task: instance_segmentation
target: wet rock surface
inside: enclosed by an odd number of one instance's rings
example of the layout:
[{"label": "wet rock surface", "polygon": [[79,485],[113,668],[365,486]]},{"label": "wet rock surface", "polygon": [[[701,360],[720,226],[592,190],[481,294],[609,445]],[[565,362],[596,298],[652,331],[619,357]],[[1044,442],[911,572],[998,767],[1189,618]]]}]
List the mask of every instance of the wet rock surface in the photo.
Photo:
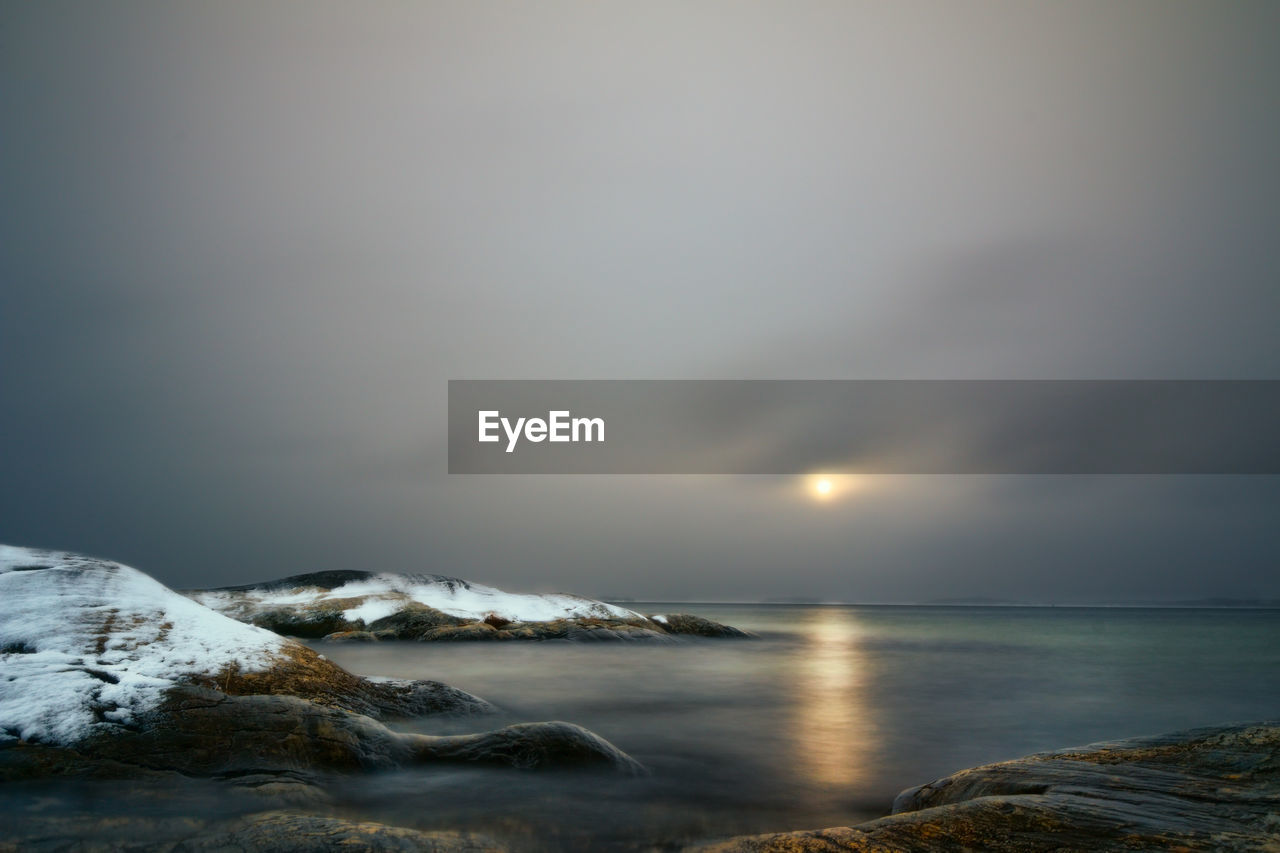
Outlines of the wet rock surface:
[{"label": "wet rock surface", "polygon": [[596,767],[640,776],[646,772],[642,766],[608,742],[582,727],[570,723],[556,722],[518,724],[482,734],[439,737],[418,736],[415,747],[415,756],[420,760],[461,762],[504,765],[523,769]]},{"label": "wet rock surface", "polygon": [[560,722],[520,724],[478,734],[435,736],[395,732],[370,717],[288,696],[256,695],[232,696],[205,688],[176,688],[161,707],[146,714],[135,727],[96,736],[67,747],[12,741],[0,743],[0,780],[62,776],[81,778],[158,778],[165,773],[232,780],[256,774],[263,782],[302,777],[311,772],[367,772],[426,763],[467,762],[535,769],[588,766],[634,774],[644,773],[643,768],[607,741],[578,726]]},{"label": "wet rock surface", "polygon": [[225,827],[213,827],[192,838],[184,840],[182,850],[213,851],[236,849],[289,853],[322,850],[387,852],[424,853],[501,853],[503,848],[481,835],[447,832],[427,832],[375,823],[320,816],[277,812],[252,816]]},{"label": "wet rock surface", "polygon": [[0,841],[0,853],[49,853],[72,850],[82,853],[115,853],[124,850],[146,853],[212,853],[216,851],[260,851],[264,853],[325,853],[329,851],[360,851],[364,853],[502,853],[504,848],[484,836],[466,833],[425,831],[377,823],[283,810],[271,810],[228,819],[210,819],[195,817],[161,818],[130,815],[99,817],[68,815],[44,815],[26,818]]},{"label": "wet rock surface", "polygon": [[895,801],[892,815],[855,826],[737,838],[695,848],[706,853],[786,853],[805,851],[1019,851],[1258,851],[1280,851],[1280,722],[1192,730],[1163,736],[1099,743],[971,769],[903,792]]}]

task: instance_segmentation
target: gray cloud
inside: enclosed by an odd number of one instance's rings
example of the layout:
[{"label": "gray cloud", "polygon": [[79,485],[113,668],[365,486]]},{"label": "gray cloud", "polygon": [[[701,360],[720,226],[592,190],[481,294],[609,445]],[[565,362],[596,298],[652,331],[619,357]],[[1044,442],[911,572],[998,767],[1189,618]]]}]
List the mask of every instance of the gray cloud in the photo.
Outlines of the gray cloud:
[{"label": "gray cloud", "polygon": [[1172,479],[1067,484],[1054,478],[989,489],[981,479],[896,481],[820,511],[774,479],[465,479],[445,475],[445,380],[462,378],[1275,378],[1280,120],[1270,101],[1280,73],[1280,11],[1271,3],[1146,2],[1043,5],[900,3],[443,4],[229,3],[50,3],[0,6],[0,106],[9,117],[0,174],[0,385],[7,401],[0,451],[0,540],[93,551],[133,562],[175,584],[230,583],[318,568],[411,568],[450,572],[506,584],[672,596],[807,594],[902,599],[927,586],[951,594],[1049,596],[1280,594],[1271,483]]}]

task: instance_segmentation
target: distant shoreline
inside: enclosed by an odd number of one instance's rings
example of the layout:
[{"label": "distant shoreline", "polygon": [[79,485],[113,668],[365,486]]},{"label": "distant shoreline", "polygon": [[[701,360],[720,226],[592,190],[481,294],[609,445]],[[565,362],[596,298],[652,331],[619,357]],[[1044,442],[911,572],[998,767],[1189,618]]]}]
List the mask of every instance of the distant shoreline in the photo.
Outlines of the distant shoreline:
[{"label": "distant shoreline", "polygon": [[1280,601],[1238,604],[1181,602],[1171,603],[1072,603],[970,602],[933,601],[925,602],[843,602],[798,600],[794,601],[669,600],[658,600],[605,597],[598,599],[610,604],[646,606],[664,606],[679,605],[686,606],[839,607],[900,607],[948,609],[1093,609],[1140,610],[1280,610]]}]

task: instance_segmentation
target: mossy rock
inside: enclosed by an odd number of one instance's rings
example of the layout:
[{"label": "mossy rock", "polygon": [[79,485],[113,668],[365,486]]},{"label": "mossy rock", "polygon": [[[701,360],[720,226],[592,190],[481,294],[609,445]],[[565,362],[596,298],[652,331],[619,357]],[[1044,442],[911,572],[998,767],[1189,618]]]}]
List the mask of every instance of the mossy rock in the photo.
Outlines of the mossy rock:
[{"label": "mossy rock", "polygon": [[440,628],[458,627],[469,624],[469,620],[453,616],[431,607],[418,604],[412,604],[391,615],[371,622],[367,628],[381,638],[389,634],[397,639],[415,640],[420,638],[427,632]]},{"label": "mossy rock", "polygon": [[282,608],[262,612],[253,616],[250,621],[253,624],[283,635],[312,639],[318,639],[337,632],[363,630],[365,626],[361,621],[352,622],[345,618],[342,610],[325,608],[291,609]]},{"label": "mossy rock", "polygon": [[453,626],[446,626],[430,629],[418,637],[422,641],[450,642],[459,641],[489,641],[507,639],[511,638],[503,632],[484,622],[471,622]]}]

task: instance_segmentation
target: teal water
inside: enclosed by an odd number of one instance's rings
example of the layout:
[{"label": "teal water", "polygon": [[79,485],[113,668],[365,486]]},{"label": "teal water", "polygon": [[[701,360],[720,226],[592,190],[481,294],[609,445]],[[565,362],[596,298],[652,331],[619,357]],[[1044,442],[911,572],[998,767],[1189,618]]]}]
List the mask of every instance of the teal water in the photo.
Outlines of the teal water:
[{"label": "teal water", "polygon": [[977,764],[1090,742],[1236,721],[1280,718],[1280,611],[1101,608],[675,605],[629,605],[648,612],[692,612],[757,632],[755,641],[696,640],[674,643],[313,644],[332,659],[358,674],[440,680],[487,698],[504,709],[497,720],[423,721],[402,727],[430,733],[454,733],[519,721],[563,719],[587,726],[645,764],[653,774],[643,779],[448,768],[420,769],[339,782],[334,790],[342,810],[407,826],[480,830],[521,850],[674,850],[686,842],[738,834],[847,824],[885,814],[898,790]]}]

